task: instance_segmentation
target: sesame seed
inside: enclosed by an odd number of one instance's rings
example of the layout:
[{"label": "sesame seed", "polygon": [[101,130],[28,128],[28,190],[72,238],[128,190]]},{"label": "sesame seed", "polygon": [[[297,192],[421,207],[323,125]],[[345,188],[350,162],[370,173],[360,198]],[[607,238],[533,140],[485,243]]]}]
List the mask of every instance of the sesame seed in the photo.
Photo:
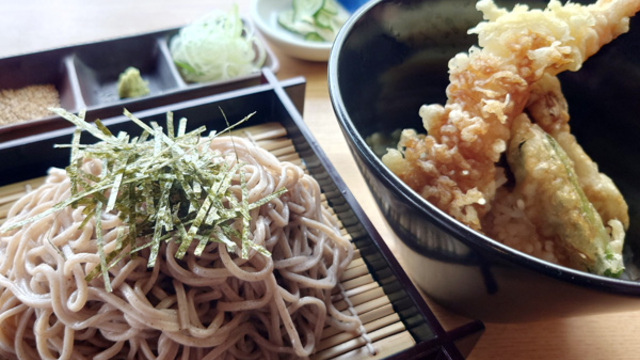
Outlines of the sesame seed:
[{"label": "sesame seed", "polygon": [[41,85],[32,85],[17,89],[6,89],[0,90],[0,126],[18,123],[30,120],[46,117],[53,114],[47,109],[50,107],[60,107],[59,100],[59,94],[54,85],[50,84],[43,84]]}]

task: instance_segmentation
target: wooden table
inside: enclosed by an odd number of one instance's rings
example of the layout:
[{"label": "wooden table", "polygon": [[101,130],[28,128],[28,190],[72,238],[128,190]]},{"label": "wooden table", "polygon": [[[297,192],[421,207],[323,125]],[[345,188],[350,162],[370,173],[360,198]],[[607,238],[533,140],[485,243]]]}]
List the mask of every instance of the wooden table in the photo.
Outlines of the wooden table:
[{"label": "wooden table", "polygon": [[[113,0],[106,1],[88,0],[1,0],[0,5],[0,57],[22,54],[51,48],[101,40],[184,25],[215,8],[229,9],[231,2],[224,0]],[[486,330],[471,354],[470,359],[476,360],[503,359],[640,359],[640,311],[573,318],[523,324],[500,324],[486,323]],[[280,80],[304,75],[307,82],[304,117],[316,138],[391,249],[395,248],[397,239],[384,220],[359,172],[342,136],[330,103],[327,85],[327,64],[297,60],[286,56],[273,48],[281,65],[277,75]],[[429,302],[445,327],[452,327],[467,320]],[[242,14],[248,16],[250,0],[236,0]]]}]

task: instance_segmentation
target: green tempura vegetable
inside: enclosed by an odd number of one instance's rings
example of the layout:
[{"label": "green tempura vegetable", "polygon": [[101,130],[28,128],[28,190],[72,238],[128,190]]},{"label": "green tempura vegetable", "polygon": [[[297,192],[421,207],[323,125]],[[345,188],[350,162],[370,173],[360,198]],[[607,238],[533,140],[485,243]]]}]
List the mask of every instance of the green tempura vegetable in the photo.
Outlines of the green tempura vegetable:
[{"label": "green tempura vegetable", "polygon": [[117,83],[118,94],[120,98],[134,98],[143,96],[149,94],[150,91],[148,86],[148,82],[144,80],[141,76],[140,72],[137,68],[133,67],[128,67],[124,72],[119,75],[118,84]]},{"label": "green tempura vegetable", "polygon": [[[246,220],[251,209],[258,208],[287,191],[283,188],[251,204],[246,199],[246,185],[241,164],[229,165],[221,155],[206,150],[210,141],[250,118],[252,114],[221,132],[204,137],[205,127],[186,132],[187,120],[182,118],[175,133],[172,113],[167,114],[167,133],[156,122],[148,125],[125,110],[125,115],[142,129],[141,136],[132,138],[126,133],[113,134],[97,119],[94,125],[85,121],[83,113],[77,116],[62,109],[52,110],[77,126],[70,144],[56,146],[71,148],[71,161],[66,170],[71,182],[71,194],[68,199],[31,218],[1,227],[0,233],[14,229],[47,216],[68,206],[83,207],[86,219],[81,226],[93,217],[96,221],[95,233],[101,265],[87,276],[88,282],[99,275],[103,277],[106,290],[111,291],[108,270],[118,262],[149,247],[148,267],[154,266],[162,242],[174,241],[180,244],[175,258],[182,258],[192,243],[196,242],[194,254],[199,256],[209,242],[218,242],[225,245],[230,252],[239,252],[241,257],[246,259],[252,249],[266,256],[271,256],[268,250],[251,240]],[[105,254],[100,224],[102,213],[116,212],[123,223],[118,236],[116,250]],[[81,164],[92,159],[102,162],[102,172],[98,175],[85,172]],[[80,136],[84,130],[101,141],[94,144],[80,144]],[[241,198],[237,198],[230,189],[233,177],[240,178]]]},{"label": "green tempura vegetable", "polygon": [[529,219],[550,234],[555,234],[558,239],[558,245],[568,250],[572,266],[602,275],[616,277],[620,275],[624,269],[622,254],[623,237],[616,236],[614,231],[610,234],[600,216],[579,185],[573,164],[564,151],[557,143],[555,139],[538,126],[530,123],[526,117],[516,118],[513,127],[513,138],[507,152],[507,159],[516,180],[516,191],[522,194],[526,208],[532,210],[531,214],[537,214]]}]

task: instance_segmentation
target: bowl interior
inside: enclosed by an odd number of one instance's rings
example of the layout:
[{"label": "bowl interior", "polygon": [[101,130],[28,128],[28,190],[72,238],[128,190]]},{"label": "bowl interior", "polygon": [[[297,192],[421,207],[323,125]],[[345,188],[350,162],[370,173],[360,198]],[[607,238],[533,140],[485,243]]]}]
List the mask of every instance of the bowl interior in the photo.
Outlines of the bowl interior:
[{"label": "bowl interior", "polygon": [[[473,0],[452,0],[424,1],[380,1],[360,9],[342,31],[331,55],[329,77],[332,99],[342,125],[354,132],[346,135],[355,143],[367,166],[383,172],[392,186],[402,187],[400,181],[387,170],[364,142],[365,138],[376,132],[390,133],[401,128],[414,128],[424,133],[418,111],[421,104],[438,103],[443,104],[446,99],[445,90],[448,83],[447,63],[457,52],[469,50],[469,46],[478,43],[475,35],[467,35],[466,31],[482,20]],[[640,134],[640,122],[636,119],[640,109],[640,103],[635,98],[640,86],[640,17],[631,20],[631,31],[615,40],[586,62],[580,72],[560,74],[563,91],[569,103],[572,132],[589,155],[599,164],[600,170],[612,178],[628,201],[631,224],[626,237],[624,252],[626,269],[623,280],[640,280],[639,262],[640,242],[640,169],[635,160],[640,157],[640,148],[635,140]],[[417,204],[418,211],[434,213],[434,207],[424,201]],[[564,272],[564,268],[546,264],[546,268],[555,273]],[[516,1],[495,1],[510,9]],[[547,2],[525,2],[538,8]],[[506,250],[510,256],[518,256],[518,252]],[[483,237],[469,236],[474,241]],[[577,273],[569,271],[572,278]],[[628,282],[631,287],[639,284]]]}]

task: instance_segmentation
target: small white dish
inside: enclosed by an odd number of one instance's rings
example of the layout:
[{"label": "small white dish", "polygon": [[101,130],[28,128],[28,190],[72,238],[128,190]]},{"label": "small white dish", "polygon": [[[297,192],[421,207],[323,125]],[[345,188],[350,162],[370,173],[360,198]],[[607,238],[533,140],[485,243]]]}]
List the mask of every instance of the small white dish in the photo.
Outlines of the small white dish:
[{"label": "small white dish", "polygon": [[[292,4],[292,0],[251,0],[250,15],[251,19],[262,35],[266,38],[276,47],[286,54],[300,59],[314,61],[327,61],[329,57],[333,42],[321,42],[305,40],[302,36],[291,32],[285,29],[278,24],[277,19],[278,14],[291,8]],[[339,11],[344,13],[346,18],[349,14],[345,9],[340,6]]]}]

